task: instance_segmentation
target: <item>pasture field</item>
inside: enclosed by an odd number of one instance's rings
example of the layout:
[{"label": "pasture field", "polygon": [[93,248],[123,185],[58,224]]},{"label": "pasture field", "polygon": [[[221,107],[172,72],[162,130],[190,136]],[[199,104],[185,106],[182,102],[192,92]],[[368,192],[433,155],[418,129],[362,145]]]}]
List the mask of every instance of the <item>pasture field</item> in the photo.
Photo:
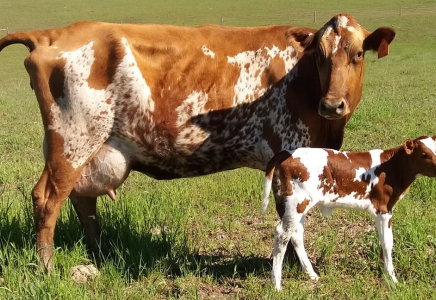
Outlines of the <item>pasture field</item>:
[{"label": "pasture field", "polygon": [[[394,286],[384,274],[378,261],[379,253],[378,239],[373,222],[368,215],[353,211],[337,211],[327,220],[314,208],[306,220],[306,249],[321,278],[319,283],[310,282],[293,261],[285,262],[282,293],[276,293],[269,282],[274,229],[278,218],[272,204],[266,215],[261,215],[262,171],[242,169],[191,179],[157,181],[134,172],[119,191],[117,203],[104,196],[99,200],[98,208],[104,234],[111,246],[112,254],[100,267],[101,276],[85,285],[76,285],[70,278],[70,267],[93,262],[87,256],[81,227],[69,201],[64,205],[58,221],[55,237],[55,271],[47,276],[39,268],[36,253],[30,192],[43,170],[42,144],[43,132],[38,106],[23,65],[28,50],[21,46],[10,46],[0,53],[0,299],[175,299],[367,299],[427,299],[436,298],[436,179],[418,178],[407,196],[397,205],[394,215],[394,266],[400,283]],[[78,0],[67,2],[54,0],[2,1],[0,8],[0,28],[8,27],[12,31],[61,27],[80,20],[97,20],[130,23],[162,23],[186,25],[209,23],[219,24],[223,15],[224,25],[292,24],[319,28],[336,13],[348,12],[370,31],[380,26],[391,26],[398,32],[388,56],[379,61],[373,53],[366,54],[366,74],[362,103],[347,126],[343,150],[363,150],[398,146],[407,138],[436,134],[436,1],[374,1],[302,1],[282,0],[200,1]],[[313,13],[317,10],[317,23],[313,22]]]}]

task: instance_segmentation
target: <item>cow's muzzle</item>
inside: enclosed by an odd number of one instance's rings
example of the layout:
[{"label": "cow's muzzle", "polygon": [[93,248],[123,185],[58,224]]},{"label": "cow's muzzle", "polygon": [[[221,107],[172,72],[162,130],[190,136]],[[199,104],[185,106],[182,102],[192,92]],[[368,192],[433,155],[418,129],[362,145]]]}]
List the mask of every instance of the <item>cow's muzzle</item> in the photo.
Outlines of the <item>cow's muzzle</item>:
[{"label": "cow's muzzle", "polygon": [[349,109],[347,104],[345,100],[343,99],[331,99],[323,98],[320,103],[319,106],[318,111],[319,115],[328,119],[339,119],[345,116],[349,113]]}]

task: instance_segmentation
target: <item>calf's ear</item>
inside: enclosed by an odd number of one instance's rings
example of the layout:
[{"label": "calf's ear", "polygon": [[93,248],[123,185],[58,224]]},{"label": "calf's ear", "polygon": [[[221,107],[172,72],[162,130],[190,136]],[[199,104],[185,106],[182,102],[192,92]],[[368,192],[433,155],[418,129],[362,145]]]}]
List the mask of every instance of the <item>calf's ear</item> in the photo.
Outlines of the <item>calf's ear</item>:
[{"label": "calf's ear", "polygon": [[414,144],[415,145],[413,140],[408,139],[404,142],[403,146],[405,150],[406,154],[410,155],[411,154],[412,154],[414,148]]},{"label": "calf's ear", "polygon": [[305,51],[308,46],[311,45],[314,39],[315,30],[307,28],[296,27],[292,27],[286,31],[285,36],[289,44],[295,49],[300,52],[301,52]]},{"label": "calf's ear", "polygon": [[389,45],[395,37],[395,32],[392,28],[388,27],[380,27],[366,37],[364,41],[363,46],[364,51],[370,50],[378,52],[378,58],[381,58],[389,54]]}]

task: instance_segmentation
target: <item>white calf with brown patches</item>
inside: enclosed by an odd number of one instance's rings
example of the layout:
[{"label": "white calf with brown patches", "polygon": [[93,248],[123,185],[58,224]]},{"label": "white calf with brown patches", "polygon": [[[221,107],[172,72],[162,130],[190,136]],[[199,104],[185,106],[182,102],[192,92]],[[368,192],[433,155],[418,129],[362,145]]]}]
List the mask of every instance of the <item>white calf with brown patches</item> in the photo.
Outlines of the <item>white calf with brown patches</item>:
[{"label": "white calf with brown patches", "polygon": [[[370,33],[350,15],[336,15],[320,29],[285,26],[272,26],[245,28],[214,26],[182,27],[166,25],[141,25],[82,22],[60,29],[12,33],[0,40],[0,50],[11,44],[20,43],[26,45],[31,52],[24,62],[39,103],[45,131],[44,143],[46,166],[32,193],[39,255],[45,268],[51,266],[53,235],[59,210],[67,196],[71,198],[92,249],[97,249],[101,231],[96,216],[96,196],[107,194],[114,199],[116,190],[134,169],[160,180],[196,176],[242,167],[249,167],[264,170],[271,157],[282,150],[300,147],[322,147],[339,149],[342,143],[345,125],[356,109],[361,99],[364,69],[364,52],[377,51],[379,58],[388,55],[388,46],[396,36],[392,28],[382,27]],[[277,188],[279,181],[274,184],[277,204],[283,200]]]},{"label": "white calf with brown patches", "polygon": [[436,136],[432,137],[421,137],[414,140],[406,140],[402,146],[387,150],[372,150],[368,152],[340,152],[335,150],[316,148],[302,148],[292,151],[283,151],[274,156],[268,164],[265,180],[262,209],[264,213],[268,206],[272,180],[276,176],[280,177],[281,183],[281,191],[285,198],[285,208],[281,220],[276,228],[274,242],[272,281],[277,290],[281,290],[281,276],[283,259],[287,244],[290,240],[296,251],[304,271],[315,281],[319,278],[312,268],[303,244],[304,216],[312,207],[317,206],[327,218],[335,208],[348,208],[366,211],[374,218],[382,249],[381,257],[383,261],[385,272],[392,278],[393,282],[397,282],[392,261],[393,236],[392,231],[392,213],[395,205],[405,194],[417,176],[422,175],[430,177],[436,177]]}]

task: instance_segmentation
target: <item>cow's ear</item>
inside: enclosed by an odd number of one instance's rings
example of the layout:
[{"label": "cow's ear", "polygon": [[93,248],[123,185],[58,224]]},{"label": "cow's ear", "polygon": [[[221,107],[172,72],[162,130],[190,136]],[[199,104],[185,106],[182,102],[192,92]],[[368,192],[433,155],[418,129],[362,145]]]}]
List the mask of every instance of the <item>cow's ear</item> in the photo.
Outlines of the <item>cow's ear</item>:
[{"label": "cow's ear", "polygon": [[378,52],[378,58],[381,58],[389,54],[389,45],[395,37],[395,32],[392,28],[388,27],[380,27],[366,37],[364,41],[363,46],[364,51],[370,50]]},{"label": "cow's ear", "polygon": [[408,139],[404,142],[403,146],[405,150],[406,154],[410,155],[411,153],[412,155],[413,150],[415,145],[413,140]]},{"label": "cow's ear", "polygon": [[293,28],[288,29],[285,34],[285,36],[289,44],[295,49],[300,52],[303,52],[312,42],[316,31],[312,29],[306,28],[297,27],[293,27]]}]

